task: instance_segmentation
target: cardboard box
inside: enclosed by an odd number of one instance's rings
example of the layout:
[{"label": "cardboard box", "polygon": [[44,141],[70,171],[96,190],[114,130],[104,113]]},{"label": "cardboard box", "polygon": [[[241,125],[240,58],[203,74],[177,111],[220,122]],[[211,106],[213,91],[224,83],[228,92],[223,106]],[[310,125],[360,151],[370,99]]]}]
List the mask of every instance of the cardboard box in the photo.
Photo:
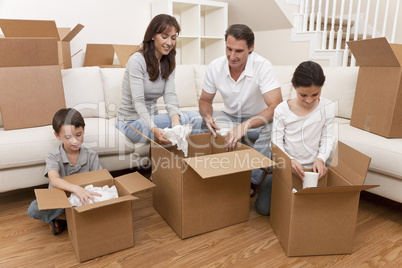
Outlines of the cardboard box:
[{"label": "cardboard box", "polygon": [[349,47],[356,59],[359,66],[359,72],[350,125],[362,129],[387,138],[402,138],[402,64],[402,44],[389,44],[385,38],[375,38],[371,39],[348,42]]},{"label": "cardboard box", "polygon": [[[302,180],[291,172],[290,158],[276,146],[272,143],[273,160],[278,164],[274,168],[271,201],[270,223],[284,250],[288,256],[322,255],[333,254],[344,254],[353,252],[354,236],[359,202],[360,192],[375,187],[363,185],[369,164],[371,159],[367,156],[338,141],[338,146],[335,152],[331,165],[328,169],[326,176],[319,180],[318,187],[302,189]],[[292,189],[297,189],[296,193],[292,193]]]},{"label": "cardboard box", "polygon": [[59,189],[34,189],[40,210],[51,209],[65,208],[67,219],[68,231],[77,259],[81,262],[110,253],[114,252],[134,246],[133,218],[132,213],[132,200],[139,199],[131,195],[150,188],[155,185],[137,172],[113,178],[107,170],[101,170],[77,174],[62,178],[81,187],[91,184],[95,187],[111,186],[115,185],[118,191],[119,197],[114,199],[77,207],[71,207],[65,192]]},{"label": "cardboard box", "polygon": [[37,20],[28,20],[6,19],[0,19],[0,27],[2,30],[5,37],[32,37],[37,38],[41,37],[46,38],[56,38],[58,42],[58,63],[62,69],[72,68],[70,41],[85,27],[78,23],[70,32],[70,28],[57,28],[55,21]]},{"label": "cardboard box", "polygon": [[[115,67],[120,69],[121,67],[126,68],[126,65],[131,55],[139,50],[140,50],[140,46],[136,45],[123,45],[101,44],[87,44],[85,57],[84,66],[98,66],[102,68],[111,68]],[[115,53],[121,65],[113,65]]]},{"label": "cardboard box", "polygon": [[249,219],[251,170],[259,168],[274,166],[271,160],[246,145],[239,143],[234,151],[227,152],[224,146],[224,137],[219,136],[215,139],[211,133],[190,135],[188,138],[189,146],[188,158],[184,157],[182,151],[178,151],[176,146],[168,148],[160,145],[155,142],[151,143],[152,177],[156,187],[153,191],[153,206],[177,234],[182,239],[246,221]]},{"label": "cardboard box", "polygon": [[18,129],[32,127],[42,126],[51,124],[54,114],[60,109],[66,107],[61,72],[58,65],[57,48],[57,43],[56,39],[48,38],[35,39],[15,38],[0,38],[0,107],[4,128],[6,130]]}]

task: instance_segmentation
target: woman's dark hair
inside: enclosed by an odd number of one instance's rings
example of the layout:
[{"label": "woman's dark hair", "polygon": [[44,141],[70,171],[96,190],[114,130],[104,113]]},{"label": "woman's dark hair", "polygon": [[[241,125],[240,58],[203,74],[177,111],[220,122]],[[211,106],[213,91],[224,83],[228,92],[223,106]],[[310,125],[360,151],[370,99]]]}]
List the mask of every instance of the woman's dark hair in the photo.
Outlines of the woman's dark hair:
[{"label": "woman's dark hair", "polygon": [[306,61],[299,64],[294,73],[291,81],[292,83],[294,88],[301,87],[305,87],[318,86],[322,87],[325,81],[325,76],[322,68],[319,64],[312,61]]},{"label": "woman's dark hair", "polygon": [[83,127],[84,129],[85,125],[85,122],[81,114],[76,110],[72,108],[63,108],[56,112],[53,118],[52,124],[54,131],[58,134],[59,134],[62,126],[67,125],[72,125],[76,128]]},{"label": "woman's dark hair", "polygon": [[226,30],[225,37],[225,41],[227,41],[228,35],[232,36],[237,40],[245,40],[247,44],[248,48],[250,48],[254,43],[255,38],[254,35],[253,31],[246,25],[242,24],[233,24]]},{"label": "woman's dark hair", "polygon": [[[180,26],[176,19],[172,16],[165,14],[159,14],[152,19],[145,33],[143,41],[141,50],[140,50],[143,54],[146,62],[147,68],[148,73],[150,77],[150,81],[155,81],[159,76],[159,66],[158,61],[155,54],[155,47],[153,38],[156,34],[163,33],[169,31],[172,26],[176,29],[177,35],[180,31]],[[174,46],[168,55],[163,55],[160,61],[160,71],[163,78],[166,80],[175,68],[175,64],[176,46]]]}]

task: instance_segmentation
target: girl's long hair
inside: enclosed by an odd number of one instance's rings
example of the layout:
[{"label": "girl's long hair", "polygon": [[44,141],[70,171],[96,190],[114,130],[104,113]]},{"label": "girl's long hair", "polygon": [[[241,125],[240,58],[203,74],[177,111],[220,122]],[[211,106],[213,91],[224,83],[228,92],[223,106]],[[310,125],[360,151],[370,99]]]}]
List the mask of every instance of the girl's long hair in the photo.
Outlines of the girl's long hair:
[{"label": "girl's long hair", "polygon": [[[153,38],[156,34],[163,33],[169,31],[172,26],[176,29],[177,35],[180,31],[180,26],[176,19],[172,16],[165,14],[159,14],[152,19],[145,33],[144,38],[140,52],[143,54],[145,59],[148,73],[150,77],[150,81],[155,81],[159,76],[159,66],[158,61],[156,57],[155,51],[155,47]],[[160,73],[164,79],[168,79],[169,75],[172,73],[175,68],[176,44],[169,53],[168,55],[163,55],[160,61]]]}]

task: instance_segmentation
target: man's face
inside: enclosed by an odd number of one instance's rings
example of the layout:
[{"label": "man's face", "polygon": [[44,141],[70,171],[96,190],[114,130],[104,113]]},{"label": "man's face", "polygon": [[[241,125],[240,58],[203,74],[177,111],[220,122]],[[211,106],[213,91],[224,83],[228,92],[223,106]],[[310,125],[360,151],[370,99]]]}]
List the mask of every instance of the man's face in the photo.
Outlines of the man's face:
[{"label": "man's face", "polygon": [[237,40],[233,36],[229,35],[227,38],[226,45],[226,54],[229,64],[230,67],[236,69],[240,68],[244,69],[245,66],[248,58],[249,53],[253,51],[254,47],[254,45],[252,45],[249,49],[246,42],[246,41],[242,39]]}]

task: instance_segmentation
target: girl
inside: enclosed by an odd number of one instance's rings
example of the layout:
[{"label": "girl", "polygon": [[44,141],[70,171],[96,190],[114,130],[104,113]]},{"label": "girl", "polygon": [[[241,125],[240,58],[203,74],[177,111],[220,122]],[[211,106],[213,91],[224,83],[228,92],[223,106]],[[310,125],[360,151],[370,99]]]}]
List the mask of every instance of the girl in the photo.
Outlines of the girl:
[{"label": "girl", "polygon": [[291,99],[283,102],[276,107],[274,114],[272,137],[272,141],[291,158],[291,164],[292,172],[297,175],[304,181],[304,169],[308,168],[312,168],[314,172],[319,173],[319,178],[323,177],[327,171],[325,164],[333,149],[335,139],[333,134],[334,112],[334,103],[327,99],[320,97],[325,78],[323,71],[320,65],[311,61],[302,62],[296,69],[291,82],[297,94],[297,98]]},{"label": "girl", "polygon": [[[187,111],[183,112],[180,111],[176,94],[174,80],[175,71],[176,39],[180,31],[180,26],[174,17],[164,14],[154,16],[145,33],[141,50],[133,54],[130,58],[127,64],[123,80],[121,104],[118,113],[117,128],[121,131],[133,142],[145,141],[145,138],[123,123],[125,122],[149,137],[156,137],[160,142],[166,144],[171,142],[163,137],[163,128],[172,127],[182,124],[194,124],[192,133],[199,133],[201,128],[202,119],[198,112]],[[167,113],[159,114],[156,105],[156,100],[163,95]]]}]

